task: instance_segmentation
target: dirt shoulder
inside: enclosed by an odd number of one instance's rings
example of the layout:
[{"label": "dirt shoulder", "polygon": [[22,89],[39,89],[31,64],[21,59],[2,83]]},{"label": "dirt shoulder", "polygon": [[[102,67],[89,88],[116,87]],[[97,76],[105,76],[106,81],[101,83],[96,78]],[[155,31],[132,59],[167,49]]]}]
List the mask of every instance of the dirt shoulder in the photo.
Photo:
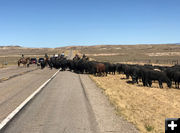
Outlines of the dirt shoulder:
[{"label": "dirt shoulder", "polygon": [[137,133],[138,131],[133,125],[125,120],[121,117],[117,115],[116,114],[114,107],[111,105],[107,98],[103,93],[101,89],[97,87],[95,83],[90,79],[88,75],[80,75],[83,85],[85,89],[86,94],[94,112],[98,126],[101,132],[102,133],[110,132],[125,133]]}]

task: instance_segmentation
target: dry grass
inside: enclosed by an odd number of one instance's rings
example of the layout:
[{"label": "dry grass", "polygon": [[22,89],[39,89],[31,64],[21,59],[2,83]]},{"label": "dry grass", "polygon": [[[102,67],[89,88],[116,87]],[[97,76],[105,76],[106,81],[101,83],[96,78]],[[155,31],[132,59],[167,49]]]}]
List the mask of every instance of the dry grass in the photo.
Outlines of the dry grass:
[{"label": "dry grass", "polygon": [[163,86],[165,87],[162,89],[159,88],[157,83],[153,83],[153,84],[152,88],[147,87],[143,87],[141,82],[139,85],[135,84],[128,84],[126,79],[120,79],[126,77],[123,75],[109,75],[106,77],[98,77],[90,76],[97,84],[101,88],[102,88],[112,104],[116,107],[118,114],[122,115],[130,122],[131,122],[136,125],[139,130],[144,133],[148,132],[157,133],[163,133],[165,130],[164,126],[165,124],[165,118],[178,118],[180,115],[180,90],[174,89],[168,89],[165,83]]},{"label": "dry grass", "polygon": [[110,56],[119,55],[121,54],[115,53],[104,53],[102,54],[86,54],[86,56]]},{"label": "dry grass", "polygon": [[53,55],[53,54],[57,54],[62,52],[64,49],[65,48],[31,48],[19,47],[9,46],[11,47],[6,46],[2,47],[4,46],[0,47],[0,56],[3,55],[1,56],[13,55],[17,55],[21,56],[21,54],[28,55],[44,55],[45,53]]},{"label": "dry grass", "polygon": [[168,44],[170,45],[108,45],[92,46],[86,47],[88,46],[82,47],[78,47],[80,52],[83,53],[87,54],[90,57],[96,59],[94,60],[102,61],[106,61],[114,63],[121,62],[132,62],[145,63],[164,64],[173,64],[178,63],[175,61],[179,61],[180,63],[180,45],[172,44]]},{"label": "dry grass", "polygon": [[[111,103],[116,107],[118,114],[122,115],[129,121],[135,124],[140,131],[144,133],[148,132],[157,133],[162,133],[166,130],[164,128],[165,122],[165,118],[175,118],[180,116],[180,90],[174,89],[168,89],[166,84],[164,84],[164,89],[160,89],[158,84],[154,82],[152,88],[147,87],[143,87],[141,83],[137,85],[128,84],[126,79],[120,79],[126,77],[123,75],[109,75],[106,77],[98,77],[90,76],[97,84],[101,88],[105,91],[104,92],[108,97]],[[107,45],[84,47],[79,47],[80,53],[84,53],[90,57],[98,61],[105,61],[113,63],[117,63],[140,64],[142,65],[147,63],[149,64],[170,66],[180,62],[180,45],[173,44],[175,45]]]}]

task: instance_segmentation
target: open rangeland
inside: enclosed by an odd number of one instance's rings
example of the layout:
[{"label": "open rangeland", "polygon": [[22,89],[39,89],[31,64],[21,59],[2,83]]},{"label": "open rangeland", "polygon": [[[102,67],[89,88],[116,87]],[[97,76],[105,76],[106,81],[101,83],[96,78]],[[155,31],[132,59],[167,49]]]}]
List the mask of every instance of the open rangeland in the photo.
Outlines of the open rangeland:
[{"label": "open rangeland", "polygon": [[85,46],[77,47],[76,49],[80,51],[80,53],[84,53],[88,55],[90,57],[96,59],[94,60],[103,61],[107,61],[112,63],[123,62],[132,62],[140,64],[138,63],[163,64],[169,64],[171,65],[180,62],[180,45],[176,44],[160,44],[154,45],[156,44],[150,45],[151,44],[147,45],[105,45],[89,46]]},{"label": "open rangeland", "polygon": [[[159,88],[158,83],[153,83],[153,87],[144,87],[141,81],[139,85],[135,84],[128,84],[126,79],[124,79],[126,75],[109,75],[106,77],[100,77],[90,76],[97,84],[101,88],[102,88],[112,104],[116,107],[118,114],[122,115],[129,121],[135,124],[141,132],[154,132],[158,133],[166,131],[164,126],[165,122],[165,118],[178,118],[180,115],[180,94],[178,89],[173,88],[169,89],[166,84],[162,85],[165,87],[162,89]],[[180,60],[180,45],[176,44],[171,45],[167,44],[168,45],[106,45],[83,47],[78,48],[81,54],[85,53],[89,57],[97,61],[107,62],[114,63],[137,64],[143,65],[144,64],[151,64],[165,66],[171,66],[175,64],[179,64]],[[175,86],[173,83],[173,87]]]},{"label": "open rangeland", "polygon": [[138,85],[136,84],[129,84],[127,83],[128,79],[125,79],[125,75],[120,74],[122,75],[109,75],[104,77],[100,77],[90,76],[97,84],[99,87],[103,89],[103,91],[110,101],[116,108],[118,114],[123,116],[129,121],[136,125],[139,130],[144,133],[147,132],[163,133],[165,130],[165,118],[178,118],[180,115],[180,94],[178,89],[174,89],[174,88],[169,89],[166,84],[163,84],[164,88],[163,89],[159,88],[159,87],[158,83],[153,83],[152,87],[144,87],[141,81]]},{"label": "open rangeland", "polygon": [[[144,133],[148,132],[157,133],[163,133],[164,131],[165,118],[175,118],[180,116],[180,96],[179,89],[175,89],[173,83],[173,88],[169,88],[163,83],[164,88],[160,89],[157,82],[153,82],[152,87],[144,87],[141,81],[138,85],[136,84],[131,84],[126,78],[125,80],[125,75],[121,74],[112,75],[108,74],[108,76],[102,77],[90,76],[96,84],[100,87],[113,105],[116,109],[117,114],[124,117],[128,121],[133,123],[140,131]],[[134,45],[122,46],[119,45],[115,46],[101,46],[79,47],[67,47],[62,49],[58,48],[58,51],[54,51],[47,54],[52,55],[64,51],[67,56],[69,51],[73,57],[76,54],[85,54],[91,59],[99,61],[106,61],[112,63],[122,62],[126,63],[151,64],[171,65],[179,63],[180,51],[180,45]],[[52,93],[52,97],[56,92],[63,97],[63,93],[67,93],[67,89],[61,88],[62,92],[58,90],[58,86],[64,86],[65,88],[72,87],[73,94],[78,92],[73,92],[77,85],[77,84],[81,84],[78,75],[70,72],[60,72],[57,79],[53,83],[50,87],[45,89],[49,92],[53,88],[57,90]],[[109,116],[111,115],[99,111],[102,107],[104,111],[110,110],[104,107],[105,102],[101,105],[95,102],[91,105],[93,110],[94,106],[103,106],[100,108],[95,108],[96,112],[90,112],[95,115],[95,119],[102,124],[102,121],[107,124],[105,120],[104,121],[104,116]],[[31,107],[27,113],[37,109],[41,112],[41,108],[35,108],[39,106],[36,102],[35,107]],[[35,53],[30,56],[34,57],[38,57],[37,55],[43,56],[44,52],[38,52],[39,54]],[[97,98],[102,96],[94,96],[94,91],[91,95],[93,100],[97,102]],[[86,89],[88,93],[89,88],[93,89],[92,84],[90,82]],[[68,86],[68,81],[73,81],[74,86]],[[84,93],[83,87],[78,87],[80,92],[78,95],[82,92]],[[118,128],[120,132],[124,126],[121,127],[122,124],[121,121]],[[16,130],[16,126],[14,123],[10,131]],[[87,84],[88,79],[88,75],[85,75],[84,80]],[[15,124],[17,120],[21,125],[22,118],[19,118],[14,122]],[[20,56],[21,53],[17,54],[12,54],[12,53],[8,55],[16,56]],[[81,100],[84,100],[84,95],[87,96],[89,94],[82,94]],[[113,130],[105,130],[105,124],[102,129],[104,132]],[[36,124],[46,124],[43,120]],[[110,124],[114,121],[114,117],[109,120]],[[82,107],[82,110],[88,111],[90,109]],[[62,107],[69,108],[69,106],[65,106],[62,102]],[[42,118],[46,120],[49,116],[48,112],[44,112],[47,113],[47,118]],[[53,115],[53,119],[51,121],[56,120],[55,115]],[[31,129],[31,123],[30,125],[24,125]],[[51,97],[53,102],[58,100]],[[55,113],[60,116],[65,114],[58,114],[57,110]],[[93,127],[90,123],[88,130]],[[33,73],[37,71],[40,73],[44,71],[36,70]],[[61,99],[59,96],[59,101],[65,100],[67,99]],[[75,96],[71,101],[77,100]],[[41,104],[48,102],[43,99],[40,100],[45,101]],[[133,128],[130,132],[137,131]],[[109,129],[113,129],[113,125],[111,125]],[[63,126],[61,130],[67,130]],[[13,80],[8,81],[3,83],[9,84],[7,83]],[[52,85],[57,84],[55,88]],[[48,105],[51,106],[51,101]],[[36,121],[36,118],[31,117]],[[78,126],[78,131],[81,130]],[[16,80],[18,77],[12,79]],[[91,104],[91,97],[89,101]],[[99,115],[102,117],[98,119]],[[24,55],[30,55],[29,53]],[[60,84],[56,82],[60,81]],[[25,121],[29,118],[27,117]],[[36,130],[36,125],[34,127]],[[31,73],[27,74],[30,75]]]}]

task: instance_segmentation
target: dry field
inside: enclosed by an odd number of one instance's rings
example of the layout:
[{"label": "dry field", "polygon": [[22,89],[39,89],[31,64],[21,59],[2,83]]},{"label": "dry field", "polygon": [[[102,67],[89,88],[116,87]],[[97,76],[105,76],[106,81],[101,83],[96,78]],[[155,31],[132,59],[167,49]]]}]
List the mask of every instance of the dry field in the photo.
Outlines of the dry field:
[{"label": "dry field", "polygon": [[81,53],[85,53],[86,54],[90,57],[96,59],[94,60],[102,61],[106,61],[114,63],[121,62],[127,62],[144,63],[163,64],[176,64],[178,60],[179,64],[180,62],[180,45],[174,44],[168,44],[164,45],[109,45],[89,46],[85,46],[77,47],[77,51],[78,49]]},{"label": "dry field", "polygon": [[106,77],[100,77],[90,76],[97,84],[99,87],[103,89],[103,91],[110,101],[115,107],[117,111],[118,114],[122,116],[130,122],[131,122],[143,133],[149,132],[154,133],[163,133],[165,130],[164,126],[165,124],[165,118],[178,118],[180,115],[180,90],[175,89],[173,88],[169,89],[166,84],[163,84],[163,89],[159,89],[158,83],[153,83],[152,87],[143,87],[141,82],[140,81],[139,85],[135,84],[129,84],[127,83],[128,79],[124,79],[125,75],[120,74],[122,75],[109,75]]}]

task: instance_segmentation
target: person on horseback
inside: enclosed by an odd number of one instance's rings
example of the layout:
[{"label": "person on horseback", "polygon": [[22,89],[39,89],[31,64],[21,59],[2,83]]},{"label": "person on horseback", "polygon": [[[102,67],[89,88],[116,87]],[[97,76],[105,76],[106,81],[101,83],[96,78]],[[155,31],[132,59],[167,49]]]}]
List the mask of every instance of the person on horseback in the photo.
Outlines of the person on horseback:
[{"label": "person on horseback", "polygon": [[77,58],[79,58],[79,55],[77,54],[74,56]]},{"label": "person on horseback", "polygon": [[64,57],[65,56],[64,51],[61,53],[61,57]]},{"label": "person on horseback", "polygon": [[83,58],[85,58],[86,57],[84,53],[82,57]]},{"label": "person on horseback", "polygon": [[48,58],[48,56],[46,52],[45,54],[45,58]]},{"label": "person on horseback", "polygon": [[48,62],[49,58],[49,57],[46,52],[44,58],[45,56],[45,62]]},{"label": "person on horseback", "polygon": [[[48,65],[50,66],[50,61],[49,57],[47,53],[46,52],[44,56],[45,60],[42,62],[41,63],[41,68],[43,68]],[[50,58],[52,58],[51,56]]]},{"label": "person on horseback", "polygon": [[21,63],[22,64],[25,66],[27,65],[27,67],[29,67],[30,59],[30,57],[24,58],[24,57],[23,53],[22,56],[18,61],[18,65],[19,67]]},{"label": "person on horseback", "polygon": [[77,60],[75,59],[79,60],[80,58],[78,54],[77,53],[73,59],[73,60]]},{"label": "person on horseback", "polygon": [[82,59],[89,60],[89,58],[84,54],[83,53]]},{"label": "person on horseback", "polygon": [[22,54],[20,60],[22,61],[24,58],[24,54]]}]

